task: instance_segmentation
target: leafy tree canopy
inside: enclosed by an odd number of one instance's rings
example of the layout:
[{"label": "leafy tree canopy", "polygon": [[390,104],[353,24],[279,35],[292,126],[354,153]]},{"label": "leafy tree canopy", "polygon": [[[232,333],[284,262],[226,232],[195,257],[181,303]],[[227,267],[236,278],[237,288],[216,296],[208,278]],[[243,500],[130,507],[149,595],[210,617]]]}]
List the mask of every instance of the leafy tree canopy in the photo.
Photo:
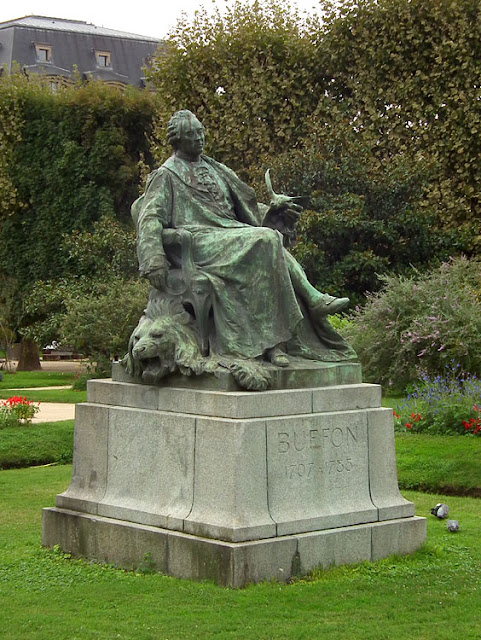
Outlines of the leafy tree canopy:
[{"label": "leafy tree canopy", "polygon": [[[166,48],[159,51],[150,78],[158,91],[160,103],[157,137],[162,142],[168,118],[178,109],[188,108],[195,112],[208,130],[208,152],[227,163],[244,177],[249,176],[249,168],[259,166],[261,155],[267,152],[280,152],[293,146],[304,134],[306,117],[315,109],[320,94],[324,89],[324,74],[319,64],[315,44],[319,27],[317,20],[304,18],[284,0],[256,1],[252,3],[244,1],[210,15],[201,8],[191,22],[181,20],[168,39]],[[160,147],[159,158],[170,152]]]},{"label": "leafy tree canopy", "polygon": [[419,152],[435,163],[427,198],[443,215],[445,224],[452,226],[464,224],[474,230],[472,245],[480,245],[481,191],[481,173],[479,161],[481,144],[481,1],[474,0],[343,0],[338,7],[326,2],[326,19],[319,42],[319,62],[329,78],[328,95],[350,113],[351,120],[358,129],[365,128],[376,137],[374,152],[387,158],[394,154]]}]

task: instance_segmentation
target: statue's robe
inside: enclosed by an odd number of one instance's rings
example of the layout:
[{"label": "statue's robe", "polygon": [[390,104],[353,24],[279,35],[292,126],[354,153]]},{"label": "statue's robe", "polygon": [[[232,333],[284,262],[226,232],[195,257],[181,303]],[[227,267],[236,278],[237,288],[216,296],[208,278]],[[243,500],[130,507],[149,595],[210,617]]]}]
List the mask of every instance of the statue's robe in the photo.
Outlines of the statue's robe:
[{"label": "statue's robe", "polygon": [[163,267],[168,259],[162,240],[162,230],[169,228],[186,228],[192,235],[193,261],[212,284],[215,330],[210,337],[211,351],[220,355],[247,358],[262,356],[265,350],[286,342],[288,353],[310,359],[332,361],[352,358],[354,353],[325,319],[315,326],[310,322],[307,309],[295,292],[289,272],[289,263],[299,266],[283,246],[283,237],[278,231],[262,226],[262,215],[253,189],[244,183],[227,167],[204,155],[195,164],[173,156],[149,176],[145,194],[134,203],[132,213],[137,228],[139,269],[143,276]]}]

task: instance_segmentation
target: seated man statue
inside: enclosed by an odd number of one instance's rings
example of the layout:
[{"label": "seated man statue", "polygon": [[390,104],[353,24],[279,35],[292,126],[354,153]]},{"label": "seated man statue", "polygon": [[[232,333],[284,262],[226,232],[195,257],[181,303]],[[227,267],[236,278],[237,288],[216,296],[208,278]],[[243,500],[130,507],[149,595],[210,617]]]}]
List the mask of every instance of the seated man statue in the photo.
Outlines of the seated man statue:
[{"label": "seated man statue", "polygon": [[[182,229],[188,232],[190,258],[197,274],[208,290],[209,321],[208,334],[209,355],[200,352],[190,372],[198,373],[209,369],[202,366],[202,359],[222,365],[250,361],[265,368],[285,367],[304,359],[333,362],[354,359],[355,353],[328,322],[327,317],[346,308],[350,301],[346,298],[336,298],[320,292],[309,283],[303,269],[286,248],[279,220],[289,220],[292,226],[284,231],[289,235],[298,219],[300,208],[291,197],[274,195],[269,206],[259,204],[253,189],[241,181],[231,169],[203,154],[205,135],[204,127],[192,112],[185,110],[175,113],[168,124],[167,135],[175,153],[148,177],[145,194],[133,204],[133,215],[137,230],[140,273],[148,279],[153,287],[147,309],[131,339],[129,350],[131,371],[140,374],[149,370],[148,381],[157,380],[167,373],[176,370],[175,366],[164,366],[152,377],[155,340],[145,341],[146,332],[151,332],[156,315],[169,314],[166,304],[176,296],[169,285],[169,274],[177,261],[165,240],[167,230]],[[196,326],[196,308],[186,303],[190,298],[179,296],[183,308],[177,315],[176,323],[188,328],[195,344]],[[174,357],[158,352],[154,357],[168,359]],[[254,384],[251,388],[265,388],[266,384]],[[165,337],[165,330],[156,330]]]}]

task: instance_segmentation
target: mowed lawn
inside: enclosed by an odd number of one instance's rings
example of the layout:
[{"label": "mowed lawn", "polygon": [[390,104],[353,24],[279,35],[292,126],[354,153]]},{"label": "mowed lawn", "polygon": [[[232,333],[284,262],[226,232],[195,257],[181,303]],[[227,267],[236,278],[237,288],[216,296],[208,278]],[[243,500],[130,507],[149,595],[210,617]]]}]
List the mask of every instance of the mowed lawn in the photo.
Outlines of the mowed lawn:
[{"label": "mowed lawn", "polygon": [[[261,639],[370,638],[481,639],[481,502],[475,498],[449,497],[405,491],[404,496],[416,502],[417,514],[428,516],[428,542],[422,550],[407,558],[390,558],[384,561],[333,569],[287,585],[269,582],[239,590],[224,589],[209,583],[196,583],[155,574],[129,572],[66,558],[61,552],[41,549],[41,508],[54,505],[56,494],[67,488],[73,467],[65,465],[0,471],[0,637],[7,639],[32,638],[78,639],[109,638],[156,639],[204,638]],[[461,522],[459,534],[448,533],[445,522],[430,516],[429,510],[439,499],[449,503],[452,516]]]}]

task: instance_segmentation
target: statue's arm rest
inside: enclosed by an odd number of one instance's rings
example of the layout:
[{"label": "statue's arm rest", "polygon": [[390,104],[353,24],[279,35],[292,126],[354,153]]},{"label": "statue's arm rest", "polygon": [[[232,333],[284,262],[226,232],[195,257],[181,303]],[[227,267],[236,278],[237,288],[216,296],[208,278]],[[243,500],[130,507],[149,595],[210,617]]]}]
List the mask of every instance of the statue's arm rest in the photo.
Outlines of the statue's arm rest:
[{"label": "statue's arm rest", "polygon": [[187,229],[175,229],[167,228],[162,231],[162,242],[168,254],[179,254],[180,249],[180,260],[182,269],[186,272],[191,273],[195,272],[195,266],[192,253],[192,235]]}]

